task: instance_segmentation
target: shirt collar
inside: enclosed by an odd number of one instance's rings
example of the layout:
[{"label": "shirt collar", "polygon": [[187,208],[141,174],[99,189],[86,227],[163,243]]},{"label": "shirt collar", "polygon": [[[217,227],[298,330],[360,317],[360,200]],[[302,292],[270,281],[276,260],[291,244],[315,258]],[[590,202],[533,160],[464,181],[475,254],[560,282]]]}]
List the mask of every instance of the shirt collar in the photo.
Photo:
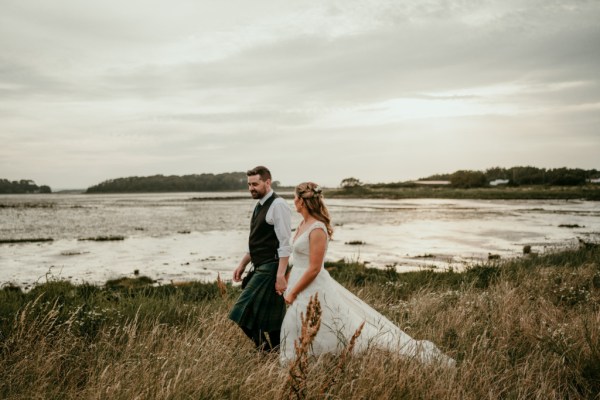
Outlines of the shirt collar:
[{"label": "shirt collar", "polygon": [[264,204],[273,194],[274,193],[272,189],[263,197],[259,201],[262,207],[263,204],[264,206]]}]

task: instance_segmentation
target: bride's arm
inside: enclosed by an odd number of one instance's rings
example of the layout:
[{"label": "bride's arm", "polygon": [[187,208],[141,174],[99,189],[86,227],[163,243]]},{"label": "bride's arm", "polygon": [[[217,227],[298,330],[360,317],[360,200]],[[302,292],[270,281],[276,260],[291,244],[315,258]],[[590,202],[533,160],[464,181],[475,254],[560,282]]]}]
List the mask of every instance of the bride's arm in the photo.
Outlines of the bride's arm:
[{"label": "bride's arm", "polygon": [[285,296],[285,300],[287,304],[292,304],[298,295],[300,293],[314,280],[320,271],[325,256],[327,241],[327,234],[321,229],[314,229],[309,235],[309,266],[304,274],[300,278],[296,284]]}]

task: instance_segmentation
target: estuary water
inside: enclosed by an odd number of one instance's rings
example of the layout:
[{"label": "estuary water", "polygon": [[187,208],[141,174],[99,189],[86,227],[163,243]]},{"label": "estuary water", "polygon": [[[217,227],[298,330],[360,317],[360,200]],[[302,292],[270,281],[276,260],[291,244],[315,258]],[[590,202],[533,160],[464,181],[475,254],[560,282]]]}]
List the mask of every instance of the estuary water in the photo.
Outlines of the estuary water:
[{"label": "estuary water", "polygon": [[[110,279],[134,275],[135,270],[164,284],[171,281],[214,280],[218,274],[228,280],[246,249],[249,221],[255,203],[246,191],[223,193],[102,194],[0,195],[0,241],[23,239],[54,239],[46,242],[0,243],[0,285],[13,284],[26,288],[38,282],[54,279],[101,284]],[[584,201],[460,200],[429,199],[389,200],[361,199],[327,199],[334,224],[334,240],[330,243],[327,260],[361,260],[376,268],[392,264],[399,271],[427,268],[442,270],[450,267],[457,269],[485,260],[492,254],[505,258],[521,256],[524,245],[531,245],[533,252],[542,252],[565,246],[576,246],[579,239],[597,242],[600,238],[600,203]],[[99,237],[122,237],[124,240],[85,240]],[[300,222],[300,216],[293,211],[293,227]],[[287,200],[292,210],[294,202]]]}]

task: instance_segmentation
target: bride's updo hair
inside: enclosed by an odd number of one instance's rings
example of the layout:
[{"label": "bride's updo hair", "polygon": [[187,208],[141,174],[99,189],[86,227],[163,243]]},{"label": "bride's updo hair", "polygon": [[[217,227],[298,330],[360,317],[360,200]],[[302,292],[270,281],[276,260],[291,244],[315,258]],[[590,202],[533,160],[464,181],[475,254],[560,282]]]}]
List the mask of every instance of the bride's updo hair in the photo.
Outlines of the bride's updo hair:
[{"label": "bride's updo hair", "polygon": [[327,208],[323,200],[322,190],[319,185],[313,182],[304,182],[296,186],[295,192],[298,198],[302,199],[309,214],[325,224],[329,237],[331,238],[333,234],[333,230],[329,213]]}]

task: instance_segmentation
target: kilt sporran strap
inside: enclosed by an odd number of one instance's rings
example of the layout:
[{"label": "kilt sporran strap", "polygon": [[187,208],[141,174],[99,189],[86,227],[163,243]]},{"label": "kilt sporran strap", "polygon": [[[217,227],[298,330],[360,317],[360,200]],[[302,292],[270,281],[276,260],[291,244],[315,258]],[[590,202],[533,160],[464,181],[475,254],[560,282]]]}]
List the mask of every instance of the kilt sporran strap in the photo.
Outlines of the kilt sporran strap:
[{"label": "kilt sporran strap", "polygon": [[244,277],[243,276],[241,287],[242,289],[246,289],[245,288],[255,272],[255,267],[253,266],[251,270],[250,269]]}]

